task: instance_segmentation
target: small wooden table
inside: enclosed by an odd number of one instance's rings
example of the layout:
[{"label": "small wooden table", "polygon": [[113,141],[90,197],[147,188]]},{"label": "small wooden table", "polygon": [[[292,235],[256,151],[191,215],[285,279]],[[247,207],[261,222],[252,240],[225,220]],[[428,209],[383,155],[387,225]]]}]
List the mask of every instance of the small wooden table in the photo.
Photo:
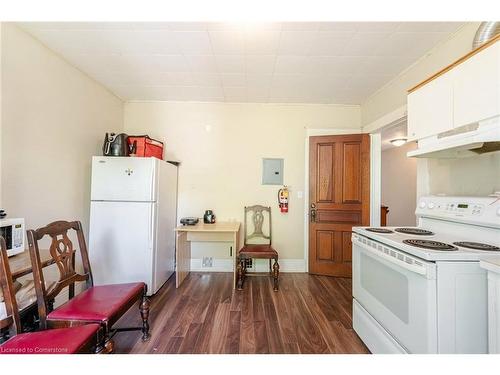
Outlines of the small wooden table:
[{"label": "small wooden table", "polygon": [[199,223],[193,226],[185,225],[179,226],[174,230],[177,232],[176,239],[176,287],[179,287],[190,271],[191,259],[191,242],[230,242],[230,257],[232,258],[233,270],[233,288],[235,288],[236,282],[236,253],[238,252],[240,222],[218,222],[213,224],[209,224]]},{"label": "small wooden table", "polygon": [[[29,250],[26,250],[23,252],[15,255],[9,258],[9,263],[11,270],[13,280],[32,273],[32,265],[30,257]],[[40,255],[42,267],[46,267],[50,265],[55,263],[51,255],[50,254],[49,250],[40,250]]]}]

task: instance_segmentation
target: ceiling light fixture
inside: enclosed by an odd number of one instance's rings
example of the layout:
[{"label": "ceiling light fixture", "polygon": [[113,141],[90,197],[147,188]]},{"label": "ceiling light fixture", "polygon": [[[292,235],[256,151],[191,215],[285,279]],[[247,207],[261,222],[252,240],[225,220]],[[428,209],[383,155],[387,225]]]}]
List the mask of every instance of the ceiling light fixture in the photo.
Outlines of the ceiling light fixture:
[{"label": "ceiling light fixture", "polygon": [[390,140],[390,143],[395,146],[398,147],[404,145],[407,141],[407,139],[405,138],[400,138],[396,139]]}]

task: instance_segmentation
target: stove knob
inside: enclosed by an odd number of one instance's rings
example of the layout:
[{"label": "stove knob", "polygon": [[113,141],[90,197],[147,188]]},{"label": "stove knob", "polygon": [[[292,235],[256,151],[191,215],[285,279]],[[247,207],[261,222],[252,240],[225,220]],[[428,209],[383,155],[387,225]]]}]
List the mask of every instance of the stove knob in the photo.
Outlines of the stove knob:
[{"label": "stove knob", "polygon": [[425,208],[426,204],[425,201],[421,201],[419,204],[420,209],[421,208]]},{"label": "stove knob", "polygon": [[436,205],[432,202],[431,201],[428,205],[429,210],[430,209],[433,209],[435,206]]}]

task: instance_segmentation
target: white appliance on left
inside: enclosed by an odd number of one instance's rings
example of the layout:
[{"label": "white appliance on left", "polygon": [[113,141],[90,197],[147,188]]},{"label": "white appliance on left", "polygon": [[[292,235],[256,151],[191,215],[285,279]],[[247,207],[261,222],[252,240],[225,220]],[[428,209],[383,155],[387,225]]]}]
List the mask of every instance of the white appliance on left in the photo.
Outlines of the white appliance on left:
[{"label": "white appliance on left", "polygon": [[92,175],[89,243],[89,254],[95,285],[118,283],[137,282],[141,281],[147,283],[148,295],[155,294],[175,271],[175,235],[177,199],[177,166],[156,158],[126,157],[106,157],[94,156],[92,162]]},{"label": "white appliance on left", "polygon": [[0,219],[0,236],[2,236],[6,242],[7,254],[9,257],[23,252],[25,249],[25,242],[24,238],[25,228],[24,219],[20,218],[14,218],[10,219]]}]

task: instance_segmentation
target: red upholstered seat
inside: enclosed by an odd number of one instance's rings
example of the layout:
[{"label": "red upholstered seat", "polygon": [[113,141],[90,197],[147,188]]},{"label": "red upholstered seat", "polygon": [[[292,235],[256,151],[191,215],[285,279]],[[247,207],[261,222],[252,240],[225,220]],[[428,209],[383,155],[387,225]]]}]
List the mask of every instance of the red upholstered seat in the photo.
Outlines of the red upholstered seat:
[{"label": "red upholstered seat", "polygon": [[0,345],[0,354],[68,354],[77,353],[91,341],[93,336],[97,335],[100,326],[97,324],[90,324],[82,326],[69,328],[54,329],[28,333],[19,334]]},{"label": "red upholstered seat", "polygon": [[240,249],[239,254],[240,256],[264,258],[270,258],[277,257],[278,255],[277,251],[268,244],[261,244],[263,245],[255,244],[248,244]]},{"label": "red upholstered seat", "polygon": [[76,320],[81,321],[104,322],[116,315],[119,311],[128,301],[132,303],[136,301],[139,295],[142,295],[145,286],[144,282],[136,283],[105,285],[92,287],[79,294],[64,304],[47,315],[47,320]]}]

